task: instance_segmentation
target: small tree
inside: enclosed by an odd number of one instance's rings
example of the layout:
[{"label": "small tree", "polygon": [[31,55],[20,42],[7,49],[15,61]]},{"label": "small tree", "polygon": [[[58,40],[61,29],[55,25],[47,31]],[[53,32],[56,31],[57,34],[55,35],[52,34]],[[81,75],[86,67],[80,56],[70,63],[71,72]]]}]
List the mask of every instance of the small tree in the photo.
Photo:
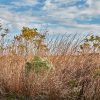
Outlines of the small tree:
[{"label": "small tree", "polygon": [[80,45],[80,49],[84,52],[87,50],[91,53],[96,53],[100,51],[100,37],[98,36],[92,35],[84,39],[84,43]]},{"label": "small tree", "polygon": [[5,39],[5,37],[9,31],[7,28],[3,28],[2,24],[0,22],[0,51],[3,56],[3,52],[5,48],[4,46],[5,44],[4,45]]},{"label": "small tree", "polygon": [[48,50],[47,46],[44,41],[45,39],[45,35],[40,33],[41,32],[37,32],[39,31],[35,28],[33,28],[23,27],[20,35],[15,37],[15,39],[17,43],[16,43],[18,48],[22,51],[24,52],[25,50],[25,56],[27,56],[29,54],[30,50],[31,47],[33,51],[34,50],[35,51],[35,55],[40,55],[40,54],[44,49],[44,51]]}]

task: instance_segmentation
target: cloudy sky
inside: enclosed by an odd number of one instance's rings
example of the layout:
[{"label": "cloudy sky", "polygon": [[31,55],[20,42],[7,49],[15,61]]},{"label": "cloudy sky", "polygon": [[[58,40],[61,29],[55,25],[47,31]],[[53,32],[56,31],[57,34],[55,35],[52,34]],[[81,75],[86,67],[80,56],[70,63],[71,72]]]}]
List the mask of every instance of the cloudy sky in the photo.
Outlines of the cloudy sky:
[{"label": "cloudy sky", "polygon": [[35,27],[39,28],[37,29],[46,28],[44,27],[48,28],[50,34],[51,33],[77,33],[82,34],[94,32],[94,33],[99,34],[100,32],[100,0],[0,0],[0,22],[1,22],[9,27],[12,33],[18,33],[20,29],[21,31],[22,26]]}]

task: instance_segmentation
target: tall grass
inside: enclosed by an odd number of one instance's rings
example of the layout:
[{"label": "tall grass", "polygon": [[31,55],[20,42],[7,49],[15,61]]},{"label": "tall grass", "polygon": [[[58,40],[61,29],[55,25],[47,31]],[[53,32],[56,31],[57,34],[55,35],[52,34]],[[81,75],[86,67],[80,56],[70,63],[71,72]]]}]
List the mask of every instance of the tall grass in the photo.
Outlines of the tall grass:
[{"label": "tall grass", "polygon": [[83,53],[79,52],[80,50],[80,45],[83,41],[77,34],[73,35],[68,35],[64,34],[63,36],[58,36],[47,41],[46,40],[47,47],[48,45],[49,51],[47,52],[41,52],[45,54],[40,57],[46,58],[51,62],[52,66],[49,70],[43,70],[39,73],[38,74],[34,71],[30,70],[30,71],[26,77],[25,70],[26,63],[27,63],[29,64],[32,60],[34,58],[35,54],[28,54],[27,57],[27,62],[26,61],[25,56],[20,54],[14,54],[10,52],[9,51],[6,55],[2,55],[0,58],[0,100],[2,100],[6,98],[6,100],[100,100],[100,55],[95,53],[91,53],[91,54],[87,52]]}]

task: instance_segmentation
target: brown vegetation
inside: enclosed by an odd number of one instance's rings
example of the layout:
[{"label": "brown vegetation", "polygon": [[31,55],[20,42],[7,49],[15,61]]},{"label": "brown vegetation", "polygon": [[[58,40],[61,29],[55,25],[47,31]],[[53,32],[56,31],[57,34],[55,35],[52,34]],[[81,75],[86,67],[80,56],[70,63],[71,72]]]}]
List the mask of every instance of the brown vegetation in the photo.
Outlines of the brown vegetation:
[{"label": "brown vegetation", "polygon": [[[23,57],[17,56],[5,56],[1,58],[0,59],[0,92],[2,96],[8,96],[9,98],[13,98],[15,100],[14,98],[17,98],[19,100],[60,100],[99,100],[100,98],[100,61],[100,56],[95,55],[89,56],[85,55],[84,57],[83,55],[81,56],[73,57],[73,56],[61,58],[58,62],[57,58],[53,59],[53,64],[55,67],[55,69],[51,69],[49,73],[41,74],[41,76],[37,76],[36,73],[31,72],[28,77],[25,77],[24,71],[25,61]],[[61,62],[62,60],[63,62],[63,63]]]},{"label": "brown vegetation", "polygon": [[[82,52],[83,48],[80,50],[79,46],[80,48],[81,40],[73,41],[77,38],[75,38],[76,35],[72,37],[70,36],[62,36],[60,40],[56,40],[51,43],[49,40],[49,44],[47,49],[47,46],[43,44],[43,48],[45,48],[45,56],[39,47],[38,46],[40,45],[36,45],[38,51],[39,52],[35,54],[31,52],[32,54],[29,53],[31,49],[24,49],[26,50],[25,55],[21,53],[20,54],[18,50],[18,53],[12,53],[12,51],[11,51],[6,54],[3,53],[0,58],[0,100],[4,100],[2,99],[9,100],[100,100],[100,55],[97,51],[97,54],[95,48],[95,52]],[[31,60],[36,57],[34,56],[39,56],[43,58],[48,58],[46,59],[50,61],[52,67],[48,69],[39,69],[42,70],[38,73],[34,72],[34,68],[37,64],[36,65],[33,63],[37,61]],[[47,68],[48,66],[39,58],[38,58],[40,66],[43,66],[40,64],[44,64]],[[28,73],[25,72],[25,68],[30,68],[26,71],[28,71]],[[24,44],[30,41],[28,41],[24,40],[23,44]],[[15,50],[14,47],[10,50]],[[45,43],[43,41],[43,39],[41,43]],[[29,50],[28,52],[26,51]]]}]

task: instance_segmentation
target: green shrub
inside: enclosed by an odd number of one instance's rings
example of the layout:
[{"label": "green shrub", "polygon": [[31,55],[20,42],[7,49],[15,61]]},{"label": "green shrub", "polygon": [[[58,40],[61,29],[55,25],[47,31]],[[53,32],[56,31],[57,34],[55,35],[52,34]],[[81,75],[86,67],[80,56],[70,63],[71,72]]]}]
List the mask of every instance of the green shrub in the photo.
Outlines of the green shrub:
[{"label": "green shrub", "polygon": [[31,71],[35,71],[33,72],[38,73],[42,71],[47,70],[50,68],[51,68],[52,64],[50,62],[47,58],[42,58],[38,56],[35,56],[32,60],[31,62],[27,62],[25,66],[25,70],[27,74]]},{"label": "green shrub", "polygon": [[80,49],[84,52],[85,51],[89,51],[91,54],[92,52],[95,53],[100,51],[100,36],[96,36],[92,34],[92,35],[89,36],[85,38],[83,44],[80,45]]},{"label": "green shrub", "polygon": [[77,87],[78,83],[76,80],[73,79],[69,81],[68,84],[71,88]]},{"label": "green shrub", "polygon": [[100,77],[100,69],[96,69],[94,73],[94,78]]}]

